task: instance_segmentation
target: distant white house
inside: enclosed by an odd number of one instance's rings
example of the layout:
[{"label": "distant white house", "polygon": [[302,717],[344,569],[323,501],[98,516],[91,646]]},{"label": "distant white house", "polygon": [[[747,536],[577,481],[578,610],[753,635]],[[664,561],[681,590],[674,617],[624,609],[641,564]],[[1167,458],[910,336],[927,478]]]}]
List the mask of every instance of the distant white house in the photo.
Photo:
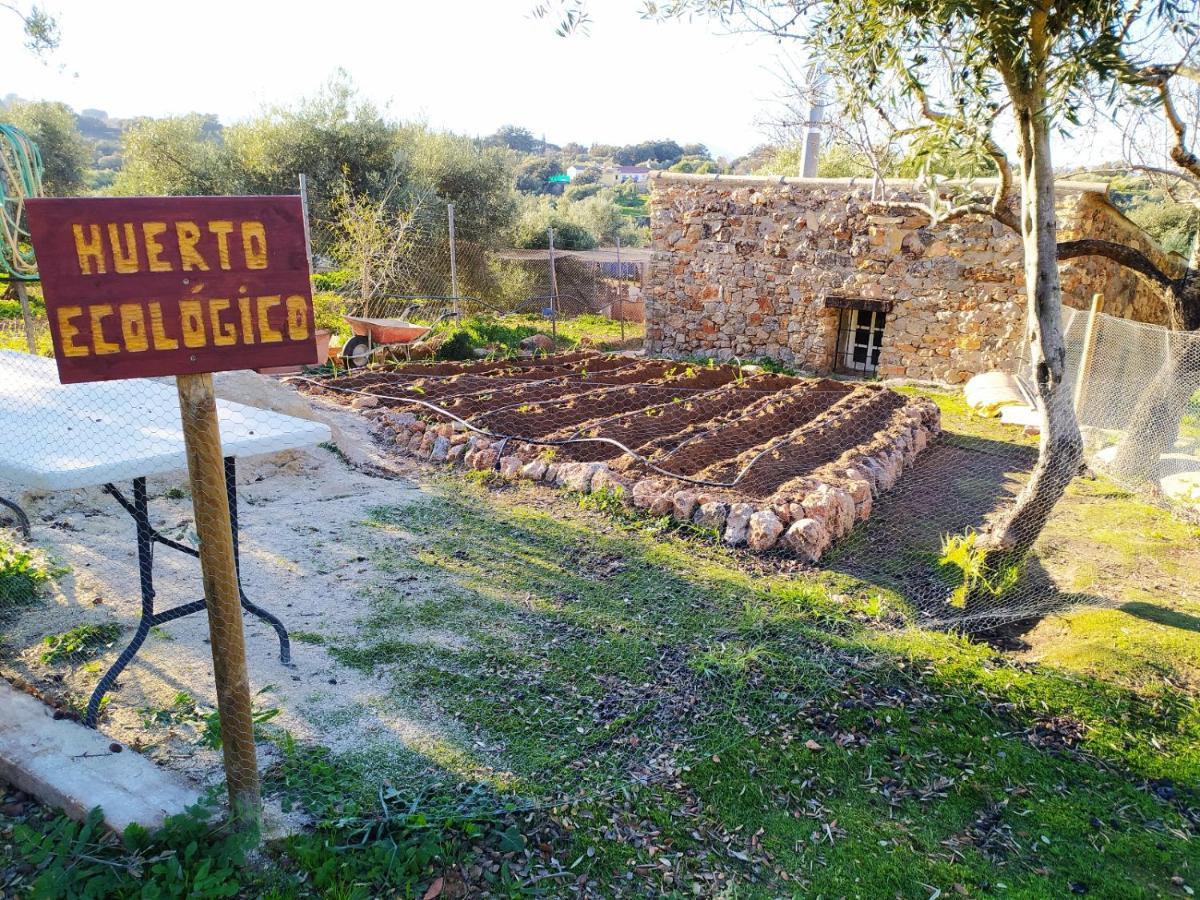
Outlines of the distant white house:
[{"label": "distant white house", "polygon": [[614,167],[606,167],[602,170],[600,178],[602,184],[609,186],[626,183],[632,183],[642,189],[648,188],[648,180],[651,170],[644,166],[616,166]]}]

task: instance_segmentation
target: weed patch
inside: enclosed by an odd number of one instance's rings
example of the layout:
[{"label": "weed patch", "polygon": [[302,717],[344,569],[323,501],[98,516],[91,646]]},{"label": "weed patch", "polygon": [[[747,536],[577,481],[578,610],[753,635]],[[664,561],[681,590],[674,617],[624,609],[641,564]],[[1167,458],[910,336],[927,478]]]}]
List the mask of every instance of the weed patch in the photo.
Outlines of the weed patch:
[{"label": "weed patch", "polygon": [[123,629],[118,623],[109,623],[80,625],[60,634],[46,636],[42,641],[47,649],[41,654],[41,662],[52,665],[67,662],[78,662],[88,659],[113,645],[121,636]]}]

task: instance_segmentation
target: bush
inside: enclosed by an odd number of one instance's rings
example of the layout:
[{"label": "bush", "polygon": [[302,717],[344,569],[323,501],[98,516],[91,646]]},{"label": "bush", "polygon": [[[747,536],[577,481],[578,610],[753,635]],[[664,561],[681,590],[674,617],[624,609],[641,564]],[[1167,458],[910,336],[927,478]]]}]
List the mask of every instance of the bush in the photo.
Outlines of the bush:
[{"label": "bush", "polygon": [[320,291],[313,294],[315,326],[319,329],[327,329],[344,339],[349,337],[351,333],[350,327],[342,317],[348,310],[347,300],[341,295],[327,291]]},{"label": "bush", "polygon": [[475,345],[470,334],[462,329],[454,332],[448,340],[442,344],[438,351],[438,358],[442,360],[466,360],[474,358],[474,352]]},{"label": "bush", "polygon": [[313,290],[317,292],[334,292],[343,293],[353,284],[354,278],[352,271],[343,268],[327,272],[314,273],[312,277]]}]

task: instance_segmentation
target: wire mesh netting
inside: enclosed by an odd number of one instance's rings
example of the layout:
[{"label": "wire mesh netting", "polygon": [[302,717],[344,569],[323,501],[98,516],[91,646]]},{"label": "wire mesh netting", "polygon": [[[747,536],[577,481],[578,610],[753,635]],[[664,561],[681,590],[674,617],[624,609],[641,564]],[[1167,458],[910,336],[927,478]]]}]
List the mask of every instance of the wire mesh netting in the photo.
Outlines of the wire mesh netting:
[{"label": "wire mesh netting", "polygon": [[1200,509],[1200,334],[1176,331],[1102,314],[1096,315],[1089,339],[1089,315],[1082,310],[1066,310],[1064,324],[1068,350],[1068,373],[1076,387],[1076,406],[1089,463],[1124,485],[1150,495],[1173,507],[1177,513],[1196,519]]}]

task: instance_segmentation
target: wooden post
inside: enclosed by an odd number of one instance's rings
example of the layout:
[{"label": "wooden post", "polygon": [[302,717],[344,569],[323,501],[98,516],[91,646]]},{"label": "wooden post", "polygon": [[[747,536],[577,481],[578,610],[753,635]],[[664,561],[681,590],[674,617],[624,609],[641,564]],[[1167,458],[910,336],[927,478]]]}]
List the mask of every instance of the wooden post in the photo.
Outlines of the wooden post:
[{"label": "wooden post", "polygon": [[457,271],[456,249],[455,214],[455,203],[447,203],[450,271],[453,299],[453,313],[456,323],[461,323],[459,303],[459,287]]},{"label": "wooden post", "polygon": [[620,311],[619,315],[622,350],[624,350],[624,343],[626,339],[625,330],[625,310],[627,291],[627,287],[624,280],[620,254],[621,248],[620,236],[616,235],[616,244],[617,290],[618,301],[620,305]]},{"label": "wooden post", "polygon": [[548,229],[548,244],[551,285],[551,304],[552,334],[557,345],[558,291],[555,260],[553,227]]},{"label": "wooden post", "polygon": [[1076,416],[1078,417],[1086,392],[1086,382],[1089,375],[1094,351],[1095,331],[1099,316],[1103,303],[1103,295],[1099,293],[1094,293],[1085,332],[1084,341],[1078,368],[1074,392],[1073,405]]},{"label": "wooden post", "polygon": [[261,805],[238,581],[234,557],[231,523],[212,374],[177,375],[177,384],[208,618],[227,784],[233,818],[242,827],[258,828],[261,816]]},{"label": "wooden post", "polygon": [[15,283],[23,319],[29,354],[36,354],[36,340],[26,287],[23,281],[17,279]]}]

